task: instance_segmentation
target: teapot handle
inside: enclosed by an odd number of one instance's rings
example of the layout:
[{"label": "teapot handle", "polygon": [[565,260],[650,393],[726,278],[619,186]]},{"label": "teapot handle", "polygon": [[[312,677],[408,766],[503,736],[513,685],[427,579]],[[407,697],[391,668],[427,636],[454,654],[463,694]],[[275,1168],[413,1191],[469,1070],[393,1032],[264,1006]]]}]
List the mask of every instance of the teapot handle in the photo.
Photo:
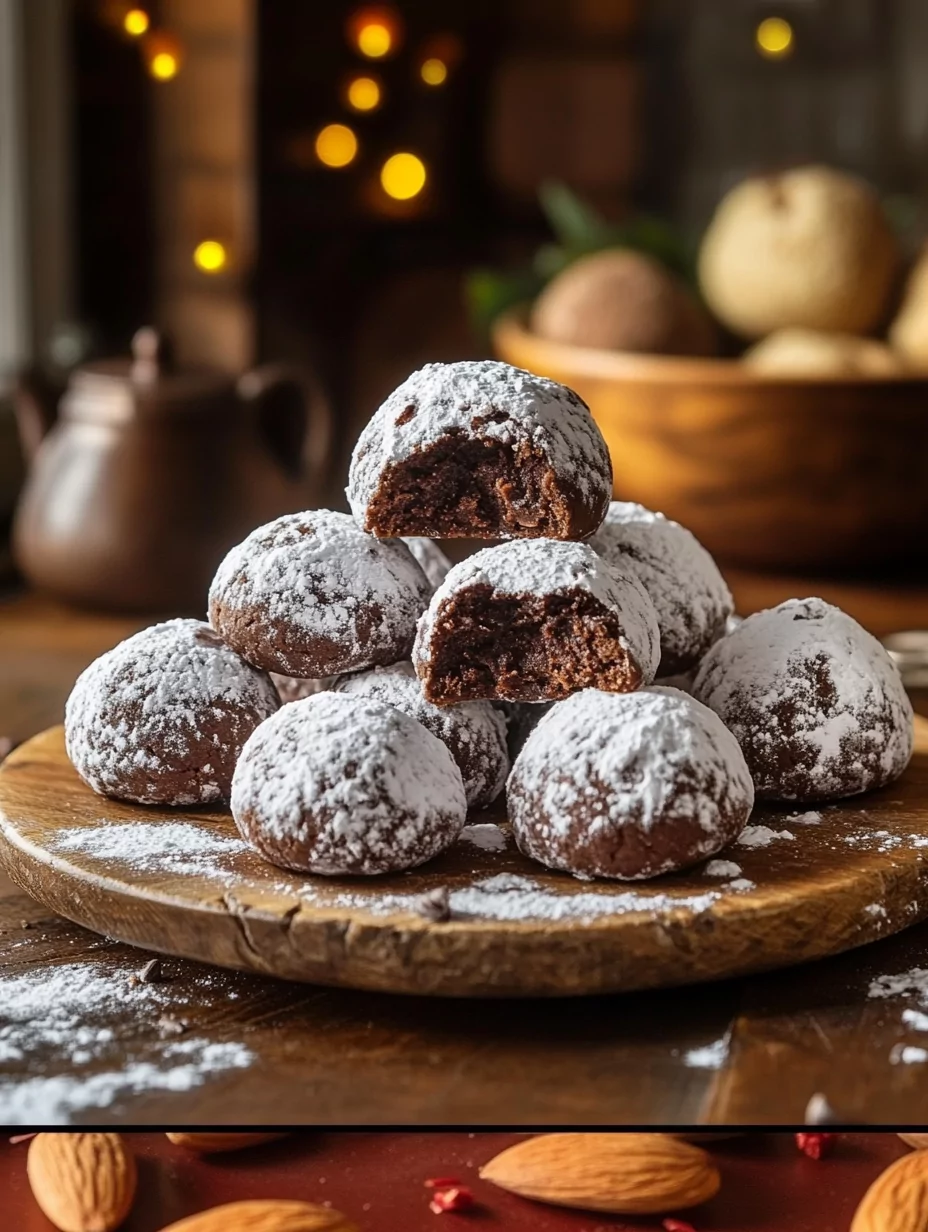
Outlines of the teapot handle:
[{"label": "teapot handle", "polygon": [[278,465],[294,480],[308,475],[312,479],[322,479],[332,451],[333,421],[331,410],[320,385],[307,369],[284,363],[267,363],[246,373],[239,379],[237,387],[239,398],[256,409],[259,430],[266,446]]}]

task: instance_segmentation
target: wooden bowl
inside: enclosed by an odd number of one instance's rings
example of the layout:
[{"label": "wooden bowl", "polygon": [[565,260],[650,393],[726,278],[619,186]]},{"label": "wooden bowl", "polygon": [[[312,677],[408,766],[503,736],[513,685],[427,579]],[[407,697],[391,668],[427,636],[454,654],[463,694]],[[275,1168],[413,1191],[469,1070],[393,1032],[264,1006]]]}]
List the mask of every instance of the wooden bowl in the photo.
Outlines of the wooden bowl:
[{"label": "wooden bowl", "polygon": [[926,565],[928,550],[928,377],[762,379],[736,361],[626,354],[550,342],[528,331],[524,312],[514,311],[499,318],[492,333],[496,353],[505,361],[568,384],[588,403],[612,453],[615,497],[639,502],[681,521],[721,560],[754,567],[862,572],[890,564]]}]

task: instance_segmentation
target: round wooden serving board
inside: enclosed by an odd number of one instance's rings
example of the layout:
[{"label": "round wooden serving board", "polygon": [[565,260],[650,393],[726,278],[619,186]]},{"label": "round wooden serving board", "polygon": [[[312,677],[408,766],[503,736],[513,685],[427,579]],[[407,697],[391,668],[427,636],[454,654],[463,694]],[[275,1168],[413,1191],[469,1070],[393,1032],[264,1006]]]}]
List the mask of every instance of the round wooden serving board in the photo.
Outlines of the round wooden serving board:
[{"label": "round wooden serving board", "polygon": [[[914,760],[901,781],[882,791],[807,814],[802,807],[757,809],[751,822],[762,845],[733,844],[721,857],[740,866],[719,878],[704,868],[643,883],[581,882],[521,858],[507,835],[504,848],[490,851],[484,844],[503,840],[504,813],[491,811],[471,818],[482,846],[466,839],[419,871],[382,878],[322,878],[290,874],[266,863],[241,843],[229,813],[127,806],[96,796],[78,777],[65,756],[62,728],[51,729],[15,749],[0,769],[0,861],[15,883],[53,910],[97,932],[153,950],[296,980],[405,993],[469,996],[573,995],[638,989],[738,975],[828,956],[886,936],[928,916],[928,722],[918,719]],[[450,890],[452,915],[448,922],[432,922],[419,911],[421,896],[436,889]]]}]

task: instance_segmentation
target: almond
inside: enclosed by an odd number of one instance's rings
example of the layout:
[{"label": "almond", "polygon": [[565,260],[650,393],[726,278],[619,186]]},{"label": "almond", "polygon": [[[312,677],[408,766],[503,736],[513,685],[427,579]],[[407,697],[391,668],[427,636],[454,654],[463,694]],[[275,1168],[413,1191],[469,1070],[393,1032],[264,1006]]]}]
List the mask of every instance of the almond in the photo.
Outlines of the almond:
[{"label": "almond", "polygon": [[519,1195],[562,1206],[623,1214],[658,1214],[693,1206],[710,1199],[720,1187],[720,1176],[706,1152],[668,1135],[639,1133],[556,1133],[528,1139],[502,1152],[481,1169],[480,1177]]},{"label": "almond", "polygon": [[859,1204],[851,1225],[851,1232],[928,1232],[928,1152],[916,1151],[899,1159],[883,1172],[870,1187]]},{"label": "almond", "polygon": [[283,1200],[253,1200],[229,1203],[193,1215],[172,1224],[161,1232],[232,1232],[296,1232],[358,1232],[357,1227],[335,1210],[299,1201]]},{"label": "almond", "polygon": [[175,1132],[165,1134],[172,1143],[200,1153],[217,1153],[242,1149],[285,1137],[286,1133],[260,1132],[247,1133],[235,1132]]},{"label": "almond", "polygon": [[928,1149],[928,1133],[899,1133],[898,1137],[908,1145],[917,1150]]},{"label": "almond", "polygon": [[27,1175],[36,1202],[47,1217],[62,1232],[111,1232],[123,1222],[132,1205],[136,1186],[136,1164],[120,1135],[113,1133],[39,1133],[30,1144],[27,1159]]}]

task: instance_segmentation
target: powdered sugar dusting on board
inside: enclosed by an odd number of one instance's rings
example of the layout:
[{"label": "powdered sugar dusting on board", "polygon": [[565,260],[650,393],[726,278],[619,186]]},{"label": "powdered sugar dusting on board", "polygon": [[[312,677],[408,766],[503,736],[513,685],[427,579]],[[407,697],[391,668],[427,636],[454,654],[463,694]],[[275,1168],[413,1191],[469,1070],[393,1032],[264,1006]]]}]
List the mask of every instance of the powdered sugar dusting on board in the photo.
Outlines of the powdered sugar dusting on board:
[{"label": "powdered sugar dusting on board", "polygon": [[750,848],[764,848],[779,840],[795,840],[795,835],[790,831],[785,829],[781,830],[775,830],[765,825],[755,823],[744,828],[736,841],[739,846]]},{"label": "powdered sugar dusting on board", "polygon": [[279,699],[269,676],[248,664],[224,644],[207,624],[195,620],[179,619],[157,624],[135,634],[95,660],[79,677],[65,706],[66,753],[80,774],[97,792],[149,803],[163,801],[169,787],[171,804],[214,803],[228,793],[235,757],[255,725],[278,709]]},{"label": "powdered sugar dusting on board", "polygon": [[[317,873],[375,873],[422,863],[455,840],[466,821],[466,802],[461,774],[445,745],[415,718],[372,698],[334,693],[323,693],[285,706],[255,731],[243,750],[233,779],[232,810],[241,832],[275,863],[309,869]],[[299,851],[299,860],[291,863],[285,857],[292,846]]]},{"label": "powdered sugar dusting on board", "polygon": [[[109,961],[51,965],[0,974],[0,1121],[6,1125],[68,1124],[104,1109],[117,1108],[131,1095],[183,1092],[195,1089],[225,1071],[248,1068],[255,1059],[251,1050],[238,1041],[209,1041],[193,1029],[181,1039],[158,1041],[155,1061],[151,1042],[158,1039],[157,1022],[163,1013],[182,1017],[185,1011],[194,1011],[201,1001],[203,982],[229,987],[228,996],[234,996],[230,976],[213,971],[191,980],[129,986],[130,967]],[[111,1024],[129,1006],[134,1027],[115,1032]]]},{"label": "powdered sugar dusting on board", "polygon": [[913,714],[899,672],[883,646],[847,614],[817,598],[790,601],[750,616],[708,651],[694,685],[694,694],[718,713],[740,740],[754,775],[759,798],[820,799],[850,795],[890,781],[903,772],[913,748]]},{"label": "powdered sugar dusting on board", "polygon": [[128,823],[102,823],[98,826],[66,828],[57,832],[49,841],[50,849],[57,852],[79,853],[104,862],[118,862],[140,872],[228,878],[231,859],[252,850],[234,831],[230,820],[228,836],[195,824],[166,819],[150,822],[141,820]]},{"label": "powdered sugar dusting on board", "polygon": [[353,515],[363,524],[368,504],[377,490],[382,469],[389,464],[401,462],[453,431],[472,439],[491,439],[512,447],[528,445],[542,454],[557,473],[567,479],[586,500],[607,499],[611,483],[611,466],[607,447],[585,403],[570,388],[496,360],[432,363],[413,373],[390,395],[363,430],[352,455],[347,493]]},{"label": "powdered sugar dusting on board", "polygon": [[433,597],[427,611],[419,622],[414,656],[416,660],[428,658],[430,641],[444,604],[465,588],[488,585],[497,596],[539,597],[579,590],[586,591],[606,607],[617,613],[622,635],[620,640],[639,666],[646,682],[653,679],[660,656],[659,631],[654,607],[638,579],[625,570],[611,568],[586,544],[545,539],[511,541],[479,551],[454,567]]},{"label": "powdered sugar dusting on board", "polygon": [[612,501],[605,522],[588,542],[610,565],[621,567],[638,577],[655,606],[659,622],[662,655],[660,675],[679,673],[696,664],[710,646],[724,634],[727,621],[734,608],[732,596],[715,562],[691,532],[675,522],[636,503]]},{"label": "powdered sugar dusting on board", "polygon": [[383,668],[377,668],[341,678],[335,687],[337,691],[356,696],[368,696],[401,710],[419,721],[448,747],[462,773],[468,805],[472,807],[484,807],[499,797],[509,771],[509,759],[506,742],[506,725],[502,714],[487,701],[477,701],[441,708],[425,699],[411,663],[405,661]]},{"label": "powdered sugar dusting on board", "polygon": [[325,509],[287,515],[259,528],[228,553],[217,571],[210,592],[211,620],[221,628],[222,608],[238,611],[256,608],[264,622],[279,623],[343,647],[339,662],[329,664],[329,672],[359,668],[376,661],[372,652],[400,641],[410,645],[416,621],[427,602],[432,589],[408,547],[399,539],[379,540],[362,532],[350,515]]},{"label": "powdered sugar dusting on board", "polygon": [[465,826],[460,835],[460,839],[484,851],[503,851],[507,846],[507,837],[504,831],[494,823],[476,823]]}]

